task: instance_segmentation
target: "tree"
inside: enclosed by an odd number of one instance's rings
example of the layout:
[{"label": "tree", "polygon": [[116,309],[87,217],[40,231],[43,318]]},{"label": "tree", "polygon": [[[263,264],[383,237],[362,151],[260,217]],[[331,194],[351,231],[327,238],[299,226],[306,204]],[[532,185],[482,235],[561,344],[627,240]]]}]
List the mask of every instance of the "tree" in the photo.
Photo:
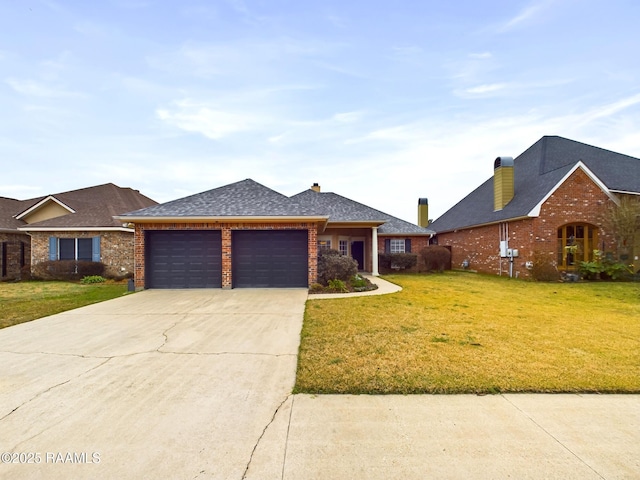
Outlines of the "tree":
[{"label": "tree", "polygon": [[629,264],[633,262],[634,256],[634,248],[635,238],[640,230],[640,198],[628,195],[622,195],[618,204],[612,203],[607,213],[605,223],[612,232],[616,240],[617,244],[618,255],[624,263]]}]

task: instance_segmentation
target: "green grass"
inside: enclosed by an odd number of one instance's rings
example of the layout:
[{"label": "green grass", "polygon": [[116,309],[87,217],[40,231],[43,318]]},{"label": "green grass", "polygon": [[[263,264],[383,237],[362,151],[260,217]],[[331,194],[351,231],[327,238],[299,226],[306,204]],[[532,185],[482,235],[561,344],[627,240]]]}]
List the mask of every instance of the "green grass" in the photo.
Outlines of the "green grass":
[{"label": "green grass", "polygon": [[295,392],[372,394],[539,392],[640,392],[640,285],[636,283],[539,283],[466,273],[450,272],[443,274],[389,276],[385,278],[402,286],[403,291],[391,295],[308,301],[303,326]]},{"label": "green grass", "polygon": [[126,284],[122,283],[91,284],[85,285],[77,283],[63,282],[48,282],[32,281],[34,282],[0,283],[0,328],[3,328],[79,307],[122,296],[127,290]]}]

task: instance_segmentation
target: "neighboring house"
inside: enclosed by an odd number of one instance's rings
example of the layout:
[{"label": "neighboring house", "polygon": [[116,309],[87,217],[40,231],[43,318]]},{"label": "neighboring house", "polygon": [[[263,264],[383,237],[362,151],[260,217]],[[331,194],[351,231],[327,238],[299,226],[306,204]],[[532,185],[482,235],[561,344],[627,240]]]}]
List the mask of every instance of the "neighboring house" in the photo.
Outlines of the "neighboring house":
[{"label": "neighboring house", "polygon": [[0,254],[2,279],[20,278],[26,268],[35,276],[45,276],[41,263],[46,261],[69,260],[81,260],[101,262],[105,264],[105,275],[117,277],[133,272],[133,229],[115,220],[113,216],[136,209],[158,204],[137,191],[108,184],[102,185],[20,201],[0,197]]},{"label": "neighboring house", "polygon": [[[429,226],[437,232],[434,243],[451,247],[453,265],[458,268],[462,266],[482,272],[520,276],[528,273],[527,266],[537,258],[553,263],[561,271],[576,270],[581,261],[593,261],[595,250],[620,256],[620,260],[628,264],[635,262],[635,271],[640,267],[637,258],[629,255],[634,249],[623,246],[619,249],[611,230],[607,225],[608,209],[623,197],[640,195],[640,159],[631,157],[556,136],[545,136],[516,158],[498,157],[494,163],[494,176],[481,185]],[[640,249],[637,245],[640,235],[635,234],[636,256]]]},{"label": "neighboring house", "polygon": [[319,185],[292,197],[287,197],[250,179],[235,183],[177,200],[117,216],[118,222],[135,223],[135,283],[137,288],[218,288],[255,287],[307,287],[317,280],[317,249],[332,248],[356,259],[361,270],[378,274],[378,254],[387,247],[401,252],[427,244],[433,231],[417,226],[333,193],[321,193]]}]

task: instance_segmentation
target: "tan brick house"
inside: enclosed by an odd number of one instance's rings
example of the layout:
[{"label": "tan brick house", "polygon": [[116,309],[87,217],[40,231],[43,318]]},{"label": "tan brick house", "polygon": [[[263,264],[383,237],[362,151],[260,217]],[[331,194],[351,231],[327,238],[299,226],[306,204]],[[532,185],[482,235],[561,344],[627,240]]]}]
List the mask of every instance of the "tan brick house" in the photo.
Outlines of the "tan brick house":
[{"label": "tan brick house", "polygon": [[397,251],[410,249],[412,244],[427,243],[433,231],[407,222],[336,194],[321,192],[317,183],[310,189],[289,198],[250,179],[238,182],[184,198],[117,216],[118,221],[135,224],[135,288],[180,288],[307,287],[317,280],[317,249],[332,248],[356,259],[361,270],[377,274],[378,252],[392,243]]},{"label": "tan brick house", "polygon": [[581,261],[592,261],[595,249],[613,256],[638,270],[640,266],[638,259],[640,235],[636,234],[634,244],[619,247],[607,223],[608,211],[612,204],[619,204],[622,197],[629,196],[636,198],[640,195],[640,159],[624,155],[557,136],[545,136],[516,158],[499,156],[494,162],[494,175],[430,225],[436,232],[434,243],[451,247],[453,268],[463,267],[482,272],[514,276],[527,275],[534,258],[546,258],[562,271],[575,271]]},{"label": "tan brick house", "polygon": [[105,263],[105,275],[117,277],[133,272],[133,229],[112,218],[117,214],[157,204],[155,201],[130,188],[122,188],[110,183],[101,185],[24,200],[0,198],[0,279],[19,279],[27,271],[36,276],[47,276],[41,267],[42,262],[62,260],[85,260]]}]

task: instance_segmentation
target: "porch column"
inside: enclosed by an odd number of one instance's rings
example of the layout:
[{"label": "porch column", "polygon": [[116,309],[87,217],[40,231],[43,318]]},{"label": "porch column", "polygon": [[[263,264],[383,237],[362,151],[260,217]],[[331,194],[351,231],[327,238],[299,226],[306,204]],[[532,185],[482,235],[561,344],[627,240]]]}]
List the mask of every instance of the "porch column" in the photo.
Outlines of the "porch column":
[{"label": "porch column", "polygon": [[372,249],[371,247],[372,253],[372,276],[379,276],[378,265],[378,236],[377,227],[372,227]]}]

